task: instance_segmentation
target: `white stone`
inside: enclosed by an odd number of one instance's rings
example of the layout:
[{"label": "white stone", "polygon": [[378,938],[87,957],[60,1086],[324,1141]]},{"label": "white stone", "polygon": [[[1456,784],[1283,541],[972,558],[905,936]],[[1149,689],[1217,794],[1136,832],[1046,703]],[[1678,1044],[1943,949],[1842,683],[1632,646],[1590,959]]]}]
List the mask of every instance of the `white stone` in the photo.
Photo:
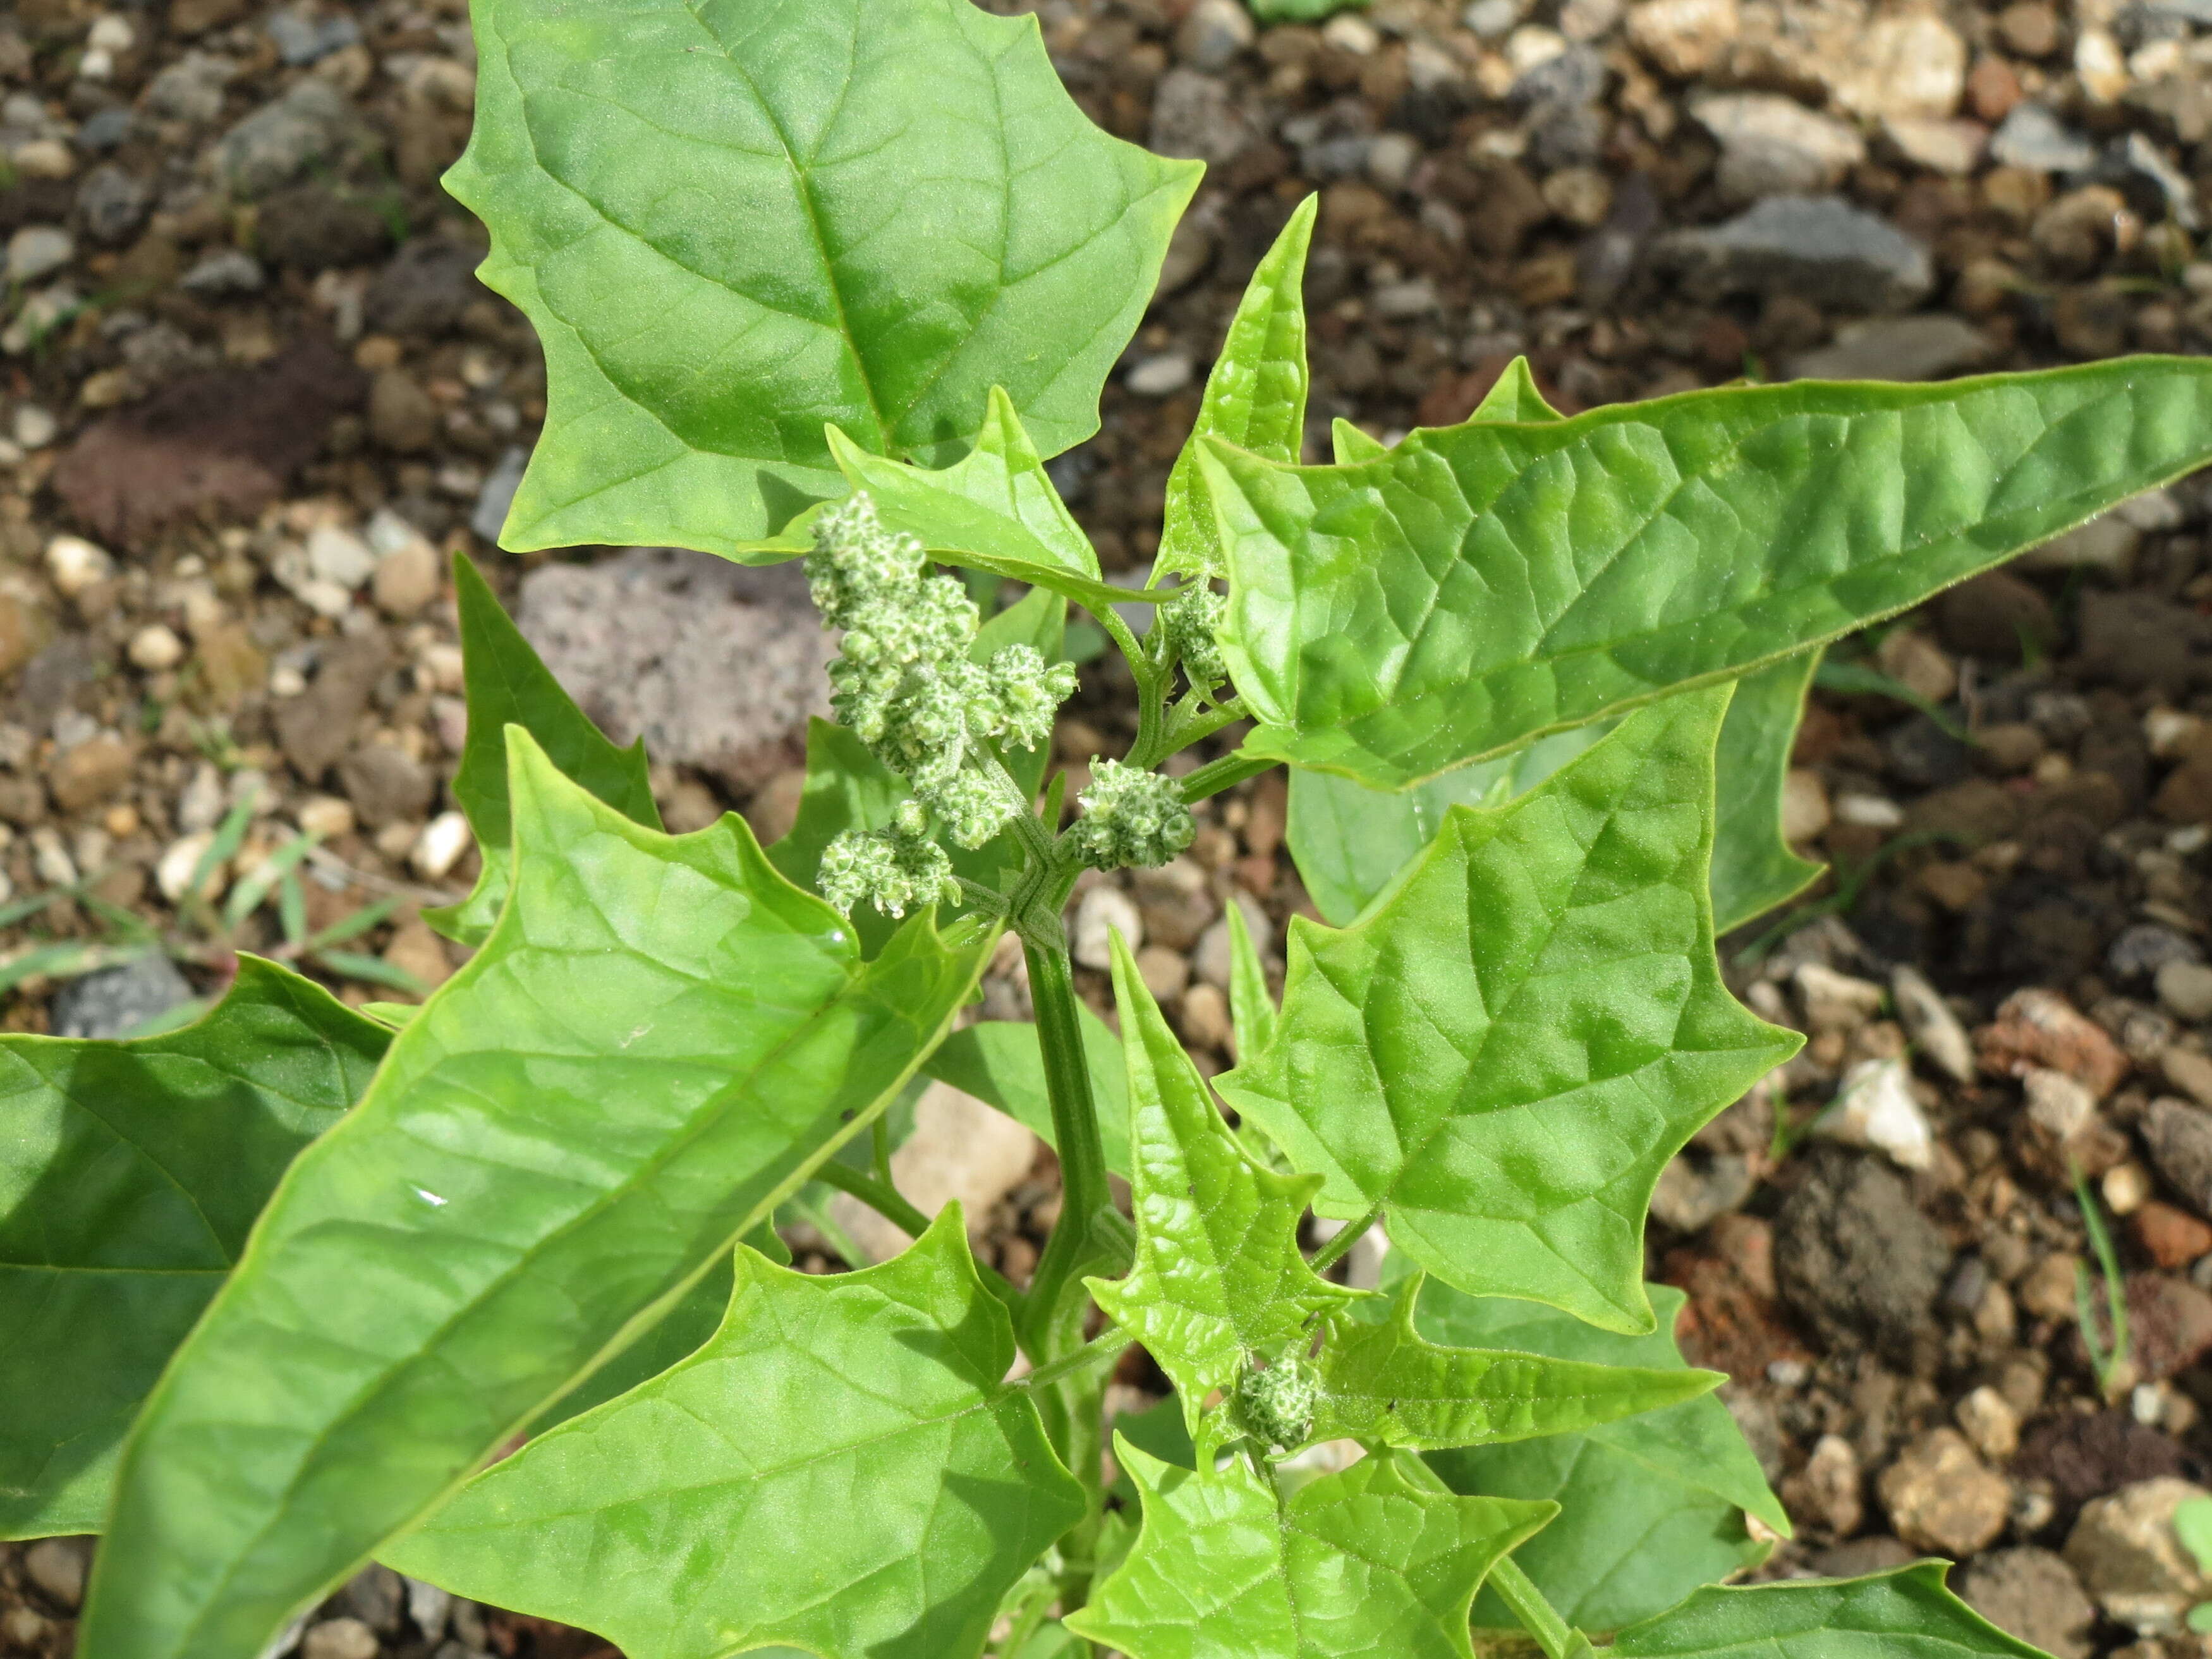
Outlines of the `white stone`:
[{"label": "white stone", "polygon": [[[919,1211],[933,1217],[948,1201],[959,1200],[971,1237],[981,1236],[994,1206],[1030,1173],[1039,1144],[1032,1132],[1012,1118],[947,1084],[933,1083],[915,1103],[914,1133],[891,1155],[892,1183]],[[831,1215],[872,1262],[887,1260],[909,1243],[909,1235],[851,1195],[840,1194],[832,1200]]]},{"label": "white stone", "polygon": [[74,1611],[82,1602],[89,1566],[88,1540],[75,1538],[51,1538],[30,1545],[24,1553],[23,1566],[33,1585],[66,1611]]},{"label": "white stone", "polygon": [[2170,489],[2157,489],[2128,498],[2112,509],[2113,514],[2141,531],[2150,532],[2169,532],[2183,528],[2189,521],[2189,510]]},{"label": "white stone", "polygon": [[380,1647],[375,1632],[362,1620],[351,1617],[342,1617],[312,1625],[306,1631],[299,1649],[303,1659],[376,1659]]},{"label": "white stone", "polygon": [[2020,1415],[1997,1389],[1986,1384],[1978,1387],[1960,1401],[1954,1413],[1960,1427],[1984,1458],[1999,1462],[2008,1460],[2018,1450],[2021,1424]]},{"label": "white stone", "polygon": [[1737,35],[1740,25],[1738,0],[1646,0],[1629,9],[1625,28],[1631,44],[1662,72],[1680,79],[1690,79],[1703,73],[1717,53]]},{"label": "white stone", "polygon": [[428,880],[439,880],[450,872],[471,844],[471,834],[466,817],[459,811],[448,811],[437,816],[426,824],[410,854],[410,861],[417,872]]},{"label": "white stone", "polygon": [[300,827],[303,832],[325,841],[350,835],[356,825],[355,810],[349,802],[341,798],[326,795],[310,796],[299,806],[295,816]]},{"label": "white stone", "polygon": [[334,526],[323,526],[311,532],[307,543],[307,566],[316,579],[337,585],[348,590],[358,589],[368,581],[376,568],[377,556],[367,542],[350,531]]},{"label": "white stone", "polygon": [[1359,57],[1371,56],[1382,45],[1382,35],[1371,22],[1351,12],[1340,12],[1322,27],[1322,39],[1325,43],[1340,51]]},{"label": "white stone", "polygon": [[1126,374],[1124,384],[1133,394],[1150,398],[1166,398],[1186,388],[1194,378],[1194,366],[1188,356],[1179,352],[1166,352],[1143,358],[1134,364]]},{"label": "white stone", "polygon": [[11,428],[14,441],[25,451],[34,452],[50,445],[58,434],[58,424],[55,416],[39,404],[26,404],[19,406],[13,416]]},{"label": "white stone", "polygon": [[76,535],[64,534],[51,538],[45,550],[46,563],[55,587],[66,598],[74,598],[113,574],[114,566],[111,556],[93,543]]},{"label": "white stone", "polygon": [[1917,1170],[1932,1167],[1934,1139],[1929,1123],[1911,1091],[1910,1077],[1901,1061],[1892,1059],[1863,1060],[1848,1071],[1833,1101],[1814,1122],[1814,1133],[1844,1143],[1881,1151],[1901,1167]]},{"label": "white stone", "polygon": [[1960,1083],[1972,1083],[1977,1073],[1971,1041],[1961,1022],[1927,979],[1911,966],[1901,965],[1892,971],[1890,988],[1897,1018],[1917,1050],[1941,1072]]},{"label": "white stone", "polygon": [[1792,847],[1808,842],[1821,834],[1832,823],[1832,811],[1825,785],[1816,770],[1795,767],[1785,775],[1782,796],[1780,817],[1783,838]]},{"label": "white stone", "polygon": [[4,270],[9,281],[18,283],[33,283],[65,267],[75,256],[75,242],[68,233],[56,227],[31,224],[17,230],[9,240]]},{"label": "white stone", "polygon": [[1850,169],[1866,160],[1866,144],[1853,127],[1783,96],[1761,92],[1712,95],[1694,101],[1691,112],[1723,147],[1715,179],[1725,197],[1738,204],[1776,195],[1816,195],[1835,187]]},{"label": "white stone", "polygon": [[1887,830],[1900,828],[1905,820],[1903,810],[1894,802],[1885,797],[1863,793],[1846,793],[1838,797],[1832,805],[1836,821],[1858,827]]},{"label": "white stone", "polygon": [[2056,1142],[2063,1143],[2091,1124],[2096,1115],[2096,1100],[2088,1089],[2072,1077],[2052,1069],[2030,1066],[2021,1076],[2028,1120]]},{"label": "white stone", "polygon": [[2154,1186],[2148,1170],[2142,1164],[2130,1160],[2108,1170],[2100,1179],[2100,1190],[2106,1208],[2118,1217],[2133,1214],[2149,1199]]},{"label": "white stone", "polygon": [[2179,757],[2203,729],[2203,720],[2196,714],[2162,706],[2148,710],[2142,718],[2142,728],[2146,742],[2153,755],[2164,760]]},{"label": "white stone", "polygon": [[140,629],[129,642],[128,653],[131,661],[140,669],[151,672],[158,672],[174,667],[185,656],[185,646],[176,633],[165,624],[157,623]]},{"label": "white stone", "polygon": [[1862,1028],[1880,1012],[1885,994],[1880,984],[1842,974],[1817,962],[1801,963],[1794,976],[1810,1031],[1815,1035],[1832,1032],[1847,1035]]},{"label": "white stone", "polygon": [[2021,562],[2025,568],[2049,569],[2096,569],[2123,577],[2131,569],[2143,532],[2118,513],[2106,513],[2026,553]]},{"label": "white stone", "polygon": [[[200,860],[214,842],[214,831],[203,830],[178,838],[163,852],[156,866],[155,877],[158,890],[173,905],[183,902]],[[219,864],[206,874],[198,896],[210,902],[220,897],[226,885],[226,874]]]},{"label": "white stone", "polygon": [[[1942,119],[1954,114],[1963,92],[1968,55],[1964,40],[1939,17],[1925,11],[1880,16],[1850,35],[1841,62],[1827,77],[1832,101],[1844,112],[1875,119],[1892,116]],[[1826,70],[1826,64],[1816,61],[1815,70]]]},{"label": "white stone", "polygon": [[136,32],[129,20],[118,15],[110,13],[101,16],[94,22],[87,35],[87,45],[89,49],[117,53],[129,52],[137,42]]},{"label": "white stone", "polygon": [[227,808],[226,792],[221,772],[211,762],[202,762],[178,798],[177,821],[179,829],[189,835],[211,830],[220,822]]},{"label": "white stone", "polygon": [[2212,1018],[2212,966],[2177,959],[2163,963],[2156,972],[2155,981],[2159,1001],[2177,1018],[2193,1024]]},{"label": "white stone", "polygon": [[2130,77],[2126,61],[2115,38],[2109,30],[2100,27],[2083,28],[2077,36],[2074,58],[2075,74],[2084,92],[2093,100],[2102,104],[2115,101],[2129,89]]},{"label": "white stone", "polygon": [[1112,962],[1111,935],[1118,930],[1127,949],[1133,953],[1143,944],[1143,926],[1140,915],[1133,902],[1117,888],[1105,882],[1091,887],[1078,903],[1072,934],[1072,955],[1079,964],[1101,971],[1110,969]]}]

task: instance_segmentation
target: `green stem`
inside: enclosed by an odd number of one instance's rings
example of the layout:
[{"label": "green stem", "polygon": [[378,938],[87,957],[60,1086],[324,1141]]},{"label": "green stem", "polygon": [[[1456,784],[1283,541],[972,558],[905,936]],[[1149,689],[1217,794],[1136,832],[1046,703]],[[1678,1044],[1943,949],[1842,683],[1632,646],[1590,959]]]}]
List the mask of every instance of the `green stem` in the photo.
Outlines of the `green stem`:
[{"label": "green stem", "polygon": [[1492,1567],[1487,1579],[1549,1659],[1566,1659],[1573,1640],[1573,1632],[1540,1590],[1510,1557],[1502,1557]]},{"label": "green stem", "polygon": [[1375,1225],[1382,1214],[1382,1206],[1379,1205],[1359,1218],[1344,1226],[1323,1245],[1308,1264],[1316,1275],[1324,1272],[1347,1254],[1354,1243]]},{"label": "green stem", "polygon": [[877,1182],[895,1193],[890,1162],[891,1149],[887,1116],[879,1113],[871,1124],[872,1174]]},{"label": "green stem", "polygon": [[1182,792],[1185,804],[1193,804],[1218,793],[1267,770],[1279,763],[1274,760],[1235,751],[1200,767],[1183,780]]},{"label": "green stem", "polygon": [[1109,1364],[1135,1342],[1133,1335],[1117,1328],[1108,1329],[1078,1349],[1040,1368],[1022,1381],[1026,1387],[1043,1388],[1091,1367]]}]

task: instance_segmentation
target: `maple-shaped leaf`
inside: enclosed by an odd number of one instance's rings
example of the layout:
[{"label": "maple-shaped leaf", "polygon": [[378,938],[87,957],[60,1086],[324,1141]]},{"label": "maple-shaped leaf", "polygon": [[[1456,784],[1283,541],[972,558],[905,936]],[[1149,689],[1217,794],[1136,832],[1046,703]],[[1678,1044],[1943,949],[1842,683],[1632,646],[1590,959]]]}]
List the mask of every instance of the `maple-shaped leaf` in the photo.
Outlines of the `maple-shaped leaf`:
[{"label": "maple-shaped leaf", "polygon": [[1066,1624],[1077,1633],[1138,1659],[1346,1659],[1386,1655],[1391,1659],[1473,1659],[1468,1614],[1474,1595],[1495,1562],[1541,1528],[1557,1511],[1552,1504],[1454,1497],[1416,1457],[1386,1450],[1300,1487],[1286,1498],[1240,1457],[1218,1469],[1187,1470],[1156,1460],[1117,1435],[1115,1456],[1142,1496],[1143,1525],[1131,1554]]},{"label": "maple-shaped leaf", "polygon": [[1256,1364],[1296,1357],[1320,1318],[1358,1294],[1314,1274],[1297,1248],[1298,1223],[1320,1182],[1312,1176],[1285,1176],[1258,1167],[1237,1144],[1140,977],[1125,944],[1115,935],[1113,974],[1123,1029],[1137,1244],[1132,1271],[1120,1281],[1088,1280],[1099,1305],[1140,1340],[1175,1384],[1194,1434],[1211,1390],[1234,1391]]},{"label": "maple-shaped leaf", "polygon": [[383,1553],[387,1564],[463,1595],[597,1631],[633,1659],[705,1659],[779,1643],[830,1659],[958,1659],[980,1653],[1001,1597],[1085,1509],[1082,1492],[1053,1452],[1026,1389],[1003,1381],[1016,1353],[1009,1316],[978,1279],[957,1201],[906,1252],[872,1269],[826,1278],[793,1272],[741,1247],[727,1316],[708,1344],[674,1368],[547,1434],[477,1478],[422,1527]]},{"label": "maple-shaped leaf", "polygon": [[1730,690],[1720,685],[1648,707],[1533,791],[1494,811],[1455,807],[1425,851],[1358,921],[1340,931],[1292,919],[1284,1004],[1274,1042],[1215,1085],[1302,1169],[1324,1177],[1316,1209],[1346,1219],[1386,1208],[1392,1240],[1438,1278],[1471,1292],[1542,1301],[1609,1330],[1648,1331],[1655,1322],[1642,1281],[1644,1220],[1660,1171],[1694,1131],[1802,1042],[1753,1018],[1725,989],[1715,956],[1707,873],[1711,852],[1715,744]]}]

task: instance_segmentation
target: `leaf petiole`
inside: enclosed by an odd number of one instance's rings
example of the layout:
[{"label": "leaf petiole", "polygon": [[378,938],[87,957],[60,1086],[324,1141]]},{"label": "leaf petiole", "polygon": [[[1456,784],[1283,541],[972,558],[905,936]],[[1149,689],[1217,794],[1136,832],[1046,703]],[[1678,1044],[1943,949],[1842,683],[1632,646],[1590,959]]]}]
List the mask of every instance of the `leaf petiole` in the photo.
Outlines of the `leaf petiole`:
[{"label": "leaf petiole", "polygon": [[1546,1655],[1546,1659],[1569,1659],[1576,1638],[1574,1633],[1528,1576],[1510,1555],[1500,1558],[1492,1568],[1488,1580]]},{"label": "leaf petiole", "polygon": [[1356,1243],[1378,1222],[1383,1212],[1383,1206],[1377,1205],[1357,1220],[1346,1224],[1324,1243],[1308,1265],[1314,1273],[1322,1273],[1346,1255]]},{"label": "leaf petiole", "polygon": [[1192,772],[1182,781],[1182,797],[1186,804],[1195,804],[1263,773],[1279,763],[1272,758],[1247,754],[1240,750],[1217,758]]},{"label": "leaf petiole", "polygon": [[1136,1340],[1133,1334],[1119,1327],[1110,1327],[1079,1348],[1041,1367],[1019,1380],[1020,1387],[1042,1388],[1115,1359]]}]

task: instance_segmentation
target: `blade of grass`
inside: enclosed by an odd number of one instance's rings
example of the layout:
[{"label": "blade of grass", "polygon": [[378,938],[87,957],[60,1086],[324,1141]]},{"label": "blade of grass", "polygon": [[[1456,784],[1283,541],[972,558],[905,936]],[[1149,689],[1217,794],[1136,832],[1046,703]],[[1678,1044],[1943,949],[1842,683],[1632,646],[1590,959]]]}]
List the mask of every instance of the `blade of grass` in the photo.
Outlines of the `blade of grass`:
[{"label": "blade of grass", "polygon": [[383,985],[416,996],[427,996],[430,988],[415,975],[378,957],[359,952],[338,951],[322,951],[313,953],[313,961],[336,975],[366,983]]}]

